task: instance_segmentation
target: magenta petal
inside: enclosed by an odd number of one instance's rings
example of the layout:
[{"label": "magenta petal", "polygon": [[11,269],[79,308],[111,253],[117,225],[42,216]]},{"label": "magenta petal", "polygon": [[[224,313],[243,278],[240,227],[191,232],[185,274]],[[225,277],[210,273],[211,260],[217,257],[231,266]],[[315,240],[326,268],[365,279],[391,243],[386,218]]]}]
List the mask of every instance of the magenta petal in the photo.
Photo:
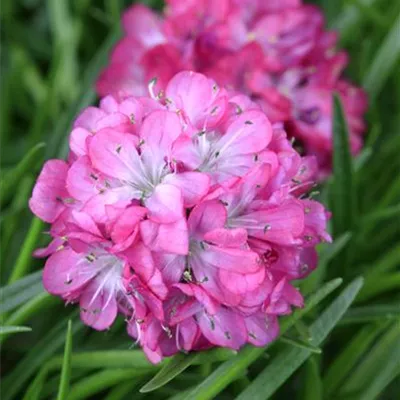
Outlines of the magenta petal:
[{"label": "magenta petal", "polygon": [[159,297],[162,299],[166,297],[168,290],[164,284],[161,273],[155,266],[151,251],[142,243],[139,243],[124,253],[127,257],[130,265],[134,272],[140,277],[141,281]]},{"label": "magenta petal", "polygon": [[226,308],[222,307],[212,316],[208,315],[204,312],[198,315],[198,322],[203,335],[211,342],[216,345],[235,349],[239,349],[247,340],[247,332],[244,320],[240,315]]},{"label": "magenta petal", "polygon": [[246,273],[250,273],[258,271],[260,267],[260,260],[257,254],[249,250],[243,250],[235,248],[222,248],[211,245],[208,245],[207,251],[202,252],[202,259],[206,262],[215,267],[235,272]]},{"label": "magenta petal", "polygon": [[143,241],[151,250],[158,252],[162,251],[164,252],[185,255],[188,253],[189,240],[188,235],[186,219],[182,219],[170,224],[158,224],[152,221],[148,220],[141,222],[140,229]]},{"label": "magenta petal", "polygon": [[264,150],[271,140],[272,134],[272,127],[268,119],[264,113],[256,110],[243,112],[238,118],[237,116],[228,128],[225,135],[220,140],[218,144],[224,157],[233,156],[244,154],[253,154]]},{"label": "magenta petal", "polygon": [[227,213],[225,208],[222,204],[217,201],[209,201],[200,204],[194,208],[190,214],[188,221],[189,229],[192,235],[197,235],[200,237],[204,236],[208,232],[220,228],[224,227],[226,221]]},{"label": "magenta petal", "polygon": [[224,284],[226,288],[234,293],[245,294],[255,290],[263,283],[265,275],[265,270],[262,266],[257,272],[246,274],[242,274],[231,271],[228,271],[224,269],[219,269],[219,278]]},{"label": "magenta petal", "polygon": [[204,239],[207,241],[222,247],[239,247],[244,245],[247,241],[247,231],[241,228],[233,229],[229,229],[219,228],[221,229],[216,229],[209,232],[204,235]]},{"label": "magenta petal", "polygon": [[137,232],[139,228],[139,222],[146,216],[147,210],[143,207],[136,206],[132,206],[127,208],[123,210],[113,223],[110,234],[113,241],[116,243],[120,244],[128,240],[131,242],[135,239]]},{"label": "magenta petal", "polygon": [[202,173],[194,172],[184,172],[177,174],[171,174],[166,177],[163,182],[175,186],[180,189],[183,197],[184,207],[190,208],[198,204],[201,200],[208,192],[210,184],[210,179],[208,175]]},{"label": "magenta petal", "polygon": [[123,13],[122,22],[125,32],[130,36],[132,36],[139,40],[143,45],[149,48],[157,45],[165,41],[162,31],[162,25],[158,15],[144,5],[139,4],[131,7]]},{"label": "magenta petal", "polygon": [[248,333],[248,341],[252,344],[259,347],[264,346],[270,343],[276,339],[279,333],[279,328],[277,316],[258,313],[244,319]]},{"label": "magenta petal", "polygon": [[[275,243],[283,245],[287,245],[296,244],[304,228],[304,209],[301,203],[295,200],[290,200],[283,204],[275,208],[256,211],[245,217],[259,222],[258,230],[249,228],[249,235]],[[264,227],[260,224],[264,224]]]},{"label": "magenta petal", "polygon": [[95,329],[101,331],[109,328],[114,321],[117,315],[117,303],[113,294],[108,292],[104,289],[97,293],[98,286],[94,280],[86,289],[85,289],[80,299],[80,303],[81,311],[80,315],[83,322]]},{"label": "magenta petal", "polygon": [[128,181],[135,180],[135,176],[140,170],[140,160],[136,148],[136,140],[133,135],[125,134],[109,129],[104,129],[96,134],[90,142],[89,151],[91,161],[94,167],[105,174],[119,179]]},{"label": "magenta petal", "polygon": [[57,237],[51,241],[47,247],[43,248],[36,249],[33,253],[33,256],[39,258],[46,257],[54,253],[58,250],[60,250],[64,247],[63,245],[65,241],[65,239]]},{"label": "magenta petal", "polygon": [[73,129],[70,135],[69,145],[71,150],[75,155],[79,157],[83,156],[87,154],[87,140],[91,135],[90,131],[86,129],[81,127],[76,127],[78,128]]},{"label": "magenta petal", "polygon": [[68,165],[65,161],[59,160],[49,160],[44,165],[32,193],[32,196],[29,201],[29,206],[33,213],[46,222],[54,222],[65,208],[64,199],[69,198],[69,195],[65,187],[65,182],[68,170]]},{"label": "magenta petal", "polygon": [[[177,74],[171,79],[166,88],[166,96],[173,105],[176,110],[182,110],[189,118],[193,125],[198,126],[204,120],[208,121],[205,117],[206,114],[211,115],[211,110],[222,118],[225,105],[223,101],[221,104],[214,103],[218,94],[218,89],[214,82],[203,75],[189,71],[185,71]],[[201,98],[201,104],[198,103]]]},{"label": "magenta petal", "polygon": [[43,273],[43,284],[45,288],[49,293],[57,295],[67,295],[70,293],[80,289],[96,275],[96,269],[88,269],[84,254],[75,253],[72,249],[67,248],[56,252],[50,256],[45,265]]},{"label": "magenta petal", "polygon": [[148,209],[148,218],[157,223],[168,224],[183,218],[183,200],[181,190],[175,186],[168,184],[161,184],[156,186],[151,196],[145,200],[145,204]]},{"label": "magenta petal", "polygon": [[184,351],[189,351],[193,349],[194,345],[199,333],[199,329],[197,324],[193,318],[189,318],[184,321],[182,321],[177,329],[177,336],[179,333],[178,345],[182,347]]},{"label": "magenta petal", "polygon": [[153,255],[155,263],[157,267],[161,272],[163,277],[164,282],[168,285],[179,282],[181,280],[185,267],[185,257],[178,254],[172,254],[161,252],[155,252]]},{"label": "magenta petal", "polygon": [[94,132],[96,129],[96,125],[99,120],[107,115],[104,111],[99,109],[100,108],[90,106],[83,110],[77,118],[74,123],[74,128],[78,128],[78,127],[86,129],[90,132]]},{"label": "magenta petal", "polygon": [[162,161],[164,156],[169,154],[171,151],[173,142],[182,134],[182,127],[178,114],[164,110],[151,112],[144,121],[140,130],[140,137],[143,142],[142,146],[143,156],[150,162],[155,162]]}]

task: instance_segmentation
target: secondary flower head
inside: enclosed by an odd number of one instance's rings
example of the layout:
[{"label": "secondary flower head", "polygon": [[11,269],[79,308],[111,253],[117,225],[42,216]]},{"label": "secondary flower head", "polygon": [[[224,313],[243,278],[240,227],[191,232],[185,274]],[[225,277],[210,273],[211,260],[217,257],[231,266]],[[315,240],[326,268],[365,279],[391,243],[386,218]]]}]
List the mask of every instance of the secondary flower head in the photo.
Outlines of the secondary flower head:
[{"label": "secondary flower head", "polygon": [[317,265],[316,243],[331,240],[325,229],[328,215],[321,204],[306,197],[318,169],[314,157],[302,157],[293,149],[281,124],[273,125],[258,105],[243,95],[236,95],[218,86],[213,80],[195,72],[181,72],[168,81],[163,92],[155,92],[156,82],[151,82],[148,96],[123,98],[108,96],[102,99],[99,107],[89,107],[78,116],[70,135],[70,153],[67,161],[51,160],[46,162],[33,191],[29,206],[39,218],[51,224],[50,233],[52,240],[47,248],[37,250],[36,255],[47,257],[43,277],[45,289],[71,303],[79,303],[82,321],[97,330],[109,329],[119,312],[126,317],[128,333],[136,339],[153,363],[179,351],[203,350],[216,345],[238,349],[246,342],[263,347],[279,334],[278,317],[303,304],[303,298],[292,282],[308,275]]},{"label": "secondary flower head", "polygon": [[367,106],[366,96],[363,91],[341,78],[342,72],[347,63],[347,54],[336,50],[337,33],[324,30],[324,19],[320,10],[314,6],[302,4],[301,0],[269,1],[250,1],[224,0],[216,2],[208,0],[182,2],[173,0],[167,0],[163,15],[159,15],[142,5],[134,5],[126,11],[122,19],[125,35],[116,46],[111,56],[109,64],[98,79],[97,90],[101,96],[111,94],[120,98],[131,95],[143,95],[146,91],[146,83],[157,76],[156,92],[163,91],[174,74],[186,69],[196,70],[216,80],[218,84],[233,92],[245,94],[260,105],[272,122],[283,122],[290,137],[294,137],[307,155],[316,155],[319,166],[319,179],[331,170],[332,140],[332,96],[335,91],[341,96],[350,129],[351,148],[354,155],[360,150],[365,126],[362,118]]}]

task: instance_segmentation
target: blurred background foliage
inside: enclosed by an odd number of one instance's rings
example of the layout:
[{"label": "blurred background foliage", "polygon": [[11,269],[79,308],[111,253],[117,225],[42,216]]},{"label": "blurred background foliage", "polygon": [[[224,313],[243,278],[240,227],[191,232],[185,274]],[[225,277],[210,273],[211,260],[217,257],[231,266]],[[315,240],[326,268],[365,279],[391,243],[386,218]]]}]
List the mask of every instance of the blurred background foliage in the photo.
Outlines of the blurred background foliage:
[{"label": "blurred background foliage", "polygon": [[[328,26],[341,32],[340,44],[350,52],[351,62],[346,73],[356,83],[364,86],[369,94],[368,131],[364,149],[357,159],[350,160],[347,151],[346,127],[342,124],[340,104],[336,104],[335,123],[335,175],[321,191],[320,197],[339,215],[333,221],[335,241],[333,245],[322,245],[320,267],[301,286],[308,296],[305,309],[282,321],[282,338],[267,349],[244,348],[238,355],[226,350],[218,350],[198,355],[180,355],[157,366],[151,366],[125,333],[122,318],[106,334],[93,331],[82,326],[73,307],[65,307],[60,300],[44,293],[40,280],[43,261],[31,258],[32,251],[47,242],[46,226],[31,216],[27,204],[35,179],[45,158],[66,157],[68,132],[74,117],[82,108],[97,100],[92,88],[97,75],[106,62],[109,50],[119,35],[119,20],[122,10],[132,2],[121,0],[4,0],[1,4],[1,77],[0,121],[1,139],[0,221],[1,239],[1,383],[2,399],[104,399],[108,400],[149,398],[198,399],[264,399],[268,398],[323,399],[399,399],[400,395],[400,17],[400,3],[392,0],[325,0],[314,1],[325,9]],[[147,1],[153,8],[162,8],[162,1]]]}]

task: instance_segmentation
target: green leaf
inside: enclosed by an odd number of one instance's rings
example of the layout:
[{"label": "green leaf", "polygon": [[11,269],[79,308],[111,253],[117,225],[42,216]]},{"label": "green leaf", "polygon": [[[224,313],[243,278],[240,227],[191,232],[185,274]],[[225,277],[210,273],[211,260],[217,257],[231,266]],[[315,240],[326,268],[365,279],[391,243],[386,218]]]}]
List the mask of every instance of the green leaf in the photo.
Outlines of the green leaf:
[{"label": "green leaf", "polygon": [[377,321],[391,320],[396,319],[400,319],[400,302],[389,304],[379,304],[361,307],[352,308],[346,313],[344,317],[341,321],[341,324],[346,324],[363,323]]},{"label": "green leaf", "polygon": [[394,273],[389,273],[382,276],[378,279],[374,281],[370,279],[366,280],[366,285],[359,294],[358,299],[357,297],[357,302],[363,302],[367,300],[377,296],[385,292],[396,291],[400,290],[400,272],[396,272]]},{"label": "green leaf", "polygon": [[[288,347],[279,352],[275,358],[271,360],[269,364],[237,398],[237,400],[252,399],[252,400],[265,399],[269,398],[312,354],[311,350]],[[312,325],[310,329],[312,337],[311,343],[315,346],[319,346],[332,330],[350,306],[362,286],[363,282],[363,278],[358,278],[348,285],[344,290],[331,304]],[[191,397],[195,399],[203,399],[203,397]]]},{"label": "green leaf", "polygon": [[3,313],[13,309],[18,306],[25,303],[25,302],[38,295],[44,291],[43,286],[41,282],[41,270],[40,272],[32,274],[25,278],[18,281],[13,284],[7,286],[0,289],[0,297],[2,298],[2,302],[0,306],[0,313]]},{"label": "green leaf", "polygon": [[[343,12],[332,22],[331,26],[340,32],[341,43],[347,43],[348,40],[354,38],[354,31],[355,27],[359,26],[363,15],[360,10],[356,5],[350,5],[344,8]],[[360,0],[365,6],[369,6],[375,3],[378,0]]]},{"label": "green leaf", "polygon": [[153,391],[163,386],[173,379],[181,373],[191,365],[192,365],[197,355],[196,353],[185,355],[187,354],[179,354],[175,356],[148,382],[140,389],[140,393],[145,393]]},{"label": "green leaf", "polygon": [[30,228],[21,249],[16,262],[9,279],[9,283],[12,283],[23,277],[27,272],[28,268],[32,261],[32,254],[37,246],[38,239],[44,229],[45,224],[39,218],[33,217]]},{"label": "green leaf", "polygon": [[[60,299],[47,293],[43,292],[26,303],[20,307],[12,314],[9,317],[5,322],[8,325],[19,325],[26,322],[30,318],[35,314],[39,312],[44,312],[49,305],[58,304],[60,303]],[[3,335],[0,339],[0,343],[3,343],[7,339],[8,335]]]},{"label": "green leaf", "polygon": [[399,39],[400,35],[400,14],[399,14],[392,27],[380,46],[366,74],[363,85],[369,94],[372,102],[380,92],[396,64],[399,59],[400,53],[400,43]]},{"label": "green leaf", "polygon": [[[64,319],[58,323],[43,339],[36,343],[34,347],[24,356],[8,375],[2,379],[2,400],[9,400],[15,397],[32,375],[64,344],[65,338],[64,334],[67,323]],[[77,322],[72,329],[74,333],[83,328],[83,324]]]},{"label": "green leaf", "polygon": [[364,400],[374,400],[378,398],[383,398],[382,394],[385,388],[400,375],[400,339],[395,346],[392,353],[385,362],[378,370],[375,377],[374,377],[369,385],[362,393],[361,398]]},{"label": "green leaf", "polygon": [[[264,353],[266,348],[259,348],[247,345],[238,354],[238,355],[230,360],[223,363],[205,380],[192,391],[186,398],[191,400],[196,399],[209,399],[213,398],[240,375],[258,358]],[[321,302],[325,298],[342,283],[342,279],[338,278],[329,282],[306,300],[304,309],[298,309],[290,316],[282,320],[281,327],[281,334],[283,334],[296,323],[299,319],[305,315]]]},{"label": "green leaf", "polygon": [[30,150],[23,159],[19,162],[17,166],[10,171],[6,173],[0,182],[0,203],[2,205],[12,197],[14,190],[16,186],[16,182],[19,182],[26,173],[31,173],[34,168],[39,164],[43,162],[43,160],[45,145],[44,143],[39,143]]},{"label": "green leaf", "polygon": [[[140,395],[138,393],[132,394],[133,390],[137,386],[138,382],[134,381],[130,382],[129,381],[120,384],[111,390],[108,394],[104,399],[105,400],[123,400],[127,399],[132,398],[138,399]],[[131,393],[131,397],[127,396]]]},{"label": "green leaf", "polygon": [[[149,362],[142,350],[108,350],[104,351],[83,352],[71,354],[71,364],[74,369],[79,368],[85,369],[112,368],[151,368],[155,370],[168,363],[169,359],[164,360],[161,364],[154,365]],[[235,356],[236,352],[229,349],[218,348],[203,352],[198,353],[198,357],[192,359],[193,365],[200,365],[205,362],[218,362],[225,361]],[[58,368],[62,365],[63,359],[62,357],[54,357],[50,362],[50,367],[53,369]]]},{"label": "green leaf", "polygon": [[0,288],[0,296],[3,300],[14,296],[19,294],[19,292],[23,291],[32,286],[36,284],[41,282],[42,271],[38,271],[18,280],[18,281],[8,285]]},{"label": "green leaf", "polygon": [[325,243],[320,245],[319,248],[320,252],[318,264],[318,268],[304,280],[300,284],[302,294],[307,294],[313,292],[316,288],[320,287],[324,279],[326,273],[326,269],[328,265],[346,246],[349,242],[351,238],[351,233],[345,233],[339,237],[331,243]]},{"label": "green leaf", "polygon": [[313,346],[311,344],[297,338],[298,339],[291,338],[287,336],[281,336],[279,339],[281,342],[298,348],[308,350],[312,353],[319,354],[323,353],[322,352],[321,348]]},{"label": "green leaf", "polygon": [[392,249],[386,251],[384,255],[372,264],[362,266],[362,270],[366,271],[365,280],[365,286],[373,285],[376,281],[380,279],[384,273],[390,271],[398,266],[398,262],[399,258],[398,254],[400,254],[400,244],[396,244]]},{"label": "green leaf", "polygon": [[140,369],[137,368],[133,369],[107,369],[89,376],[79,381],[72,386],[67,400],[77,400],[86,399],[97,394],[102,391],[118,384],[119,383],[134,380],[138,380],[149,374],[151,370],[147,369]]},{"label": "green leaf", "polygon": [[48,369],[45,367],[39,371],[35,378],[29,386],[23,398],[23,400],[38,400],[41,398],[41,394],[45,380],[46,380],[48,372]]},{"label": "green leaf", "polygon": [[304,378],[303,389],[301,398],[305,400],[323,400],[323,388],[322,381],[320,373],[320,368],[318,358],[315,356],[311,356],[305,363],[304,374]]},{"label": "green leaf", "polygon": [[69,319],[68,324],[65,344],[63,364],[62,366],[60,383],[57,398],[57,400],[65,400],[68,394],[69,388],[71,369],[71,363],[72,341],[72,323]]},{"label": "green leaf", "polygon": [[[71,355],[71,364],[73,368],[91,369],[106,368],[156,368],[156,366],[152,365],[145,356],[142,350],[111,350],[109,351],[99,351],[75,353]],[[56,357],[51,360],[50,365],[52,369],[60,367],[63,361],[63,357]]]},{"label": "green leaf", "polygon": [[118,25],[108,36],[87,67],[85,71],[85,74],[80,85],[81,89],[81,93],[78,97],[79,100],[72,104],[65,115],[61,119],[51,137],[46,152],[46,158],[51,158],[55,157],[59,158],[63,158],[67,155],[68,149],[68,139],[67,134],[70,130],[73,121],[76,115],[84,108],[93,103],[96,98],[96,95],[93,88],[93,83],[97,78],[102,68],[106,65],[108,54],[111,49],[120,35],[120,29]]},{"label": "green leaf", "polygon": [[367,355],[365,355],[357,367],[352,369],[352,373],[348,377],[344,384],[340,386],[339,396],[346,393],[355,393],[363,390],[371,384],[377,375],[378,370],[383,368],[388,363],[395,359],[398,363],[398,350],[400,347],[400,330],[399,323],[397,322],[390,326],[376,344],[372,348]]},{"label": "green leaf", "polygon": [[0,336],[8,334],[24,332],[28,332],[32,330],[30,327],[22,326],[0,326]]},{"label": "green leaf", "polygon": [[280,326],[280,330],[281,334],[283,334],[305,315],[311,311],[331,293],[342,284],[343,280],[340,278],[336,278],[324,284],[321,288],[311,295],[306,299],[304,308],[295,310],[292,315],[281,319]]},{"label": "green leaf", "polygon": [[333,168],[334,178],[330,188],[330,194],[331,206],[333,214],[333,225],[335,237],[344,233],[352,231],[356,215],[355,191],[353,185],[353,175],[352,160],[349,143],[349,132],[342,104],[338,95],[334,95],[333,104],[334,113],[333,118]]},{"label": "green leaf", "polygon": [[363,355],[370,347],[373,342],[386,326],[376,326],[372,325],[365,327],[356,334],[352,339],[333,361],[330,365],[323,379],[324,394],[327,399],[329,397],[335,392],[339,386],[345,379],[346,377],[350,375],[352,370]]},{"label": "green leaf", "polygon": [[375,223],[381,220],[382,219],[386,219],[398,217],[400,214],[400,205],[396,205],[398,206],[389,207],[382,210],[379,210],[370,214],[366,215],[362,220],[362,224],[374,222]]}]

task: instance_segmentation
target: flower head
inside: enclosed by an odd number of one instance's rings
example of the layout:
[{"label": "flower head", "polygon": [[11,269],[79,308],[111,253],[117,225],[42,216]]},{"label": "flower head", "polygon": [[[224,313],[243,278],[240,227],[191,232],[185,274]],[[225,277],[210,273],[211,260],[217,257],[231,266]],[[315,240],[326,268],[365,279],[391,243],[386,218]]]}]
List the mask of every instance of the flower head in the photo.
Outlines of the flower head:
[{"label": "flower head", "polygon": [[109,328],[119,313],[125,316],[129,334],[136,339],[153,363],[179,351],[203,350],[216,345],[238,349],[247,342],[263,347],[278,335],[278,317],[304,304],[302,297],[292,281],[306,277],[318,264],[314,245],[331,239],[325,230],[328,215],[321,204],[306,197],[317,170],[315,159],[308,157],[302,158],[292,147],[281,124],[273,125],[258,105],[245,96],[234,94],[218,87],[214,81],[194,72],[181,72],[168,81],[164,93],[156,93],[154,83],[150,86],[149,97],[103,98],[99,107],[89,107],[77,118],[70,136],[70,153],[67,161],[51,160],[45,164],[33,191],[29,206],[37,216],[51,224],[50,233],[52,240],[47,248],[38,250],[37,256],[48,256],[42,279],[46,290],[70,303],[79,303],[83,322],[99,331]]},{"label": "flower head", "polygon": [[203,73],[232,92],[245,94],[262,107],[271,122],[284,122],[289,136],[294,137],[307,155],[316,155],[319,166],[319,179],[331,171],[332,141],[332,96],[335,91],[341,96],[350,129],[351,150],[355,155],[360,149],[365,126],[362,118],[367,106],[366,94],[341,78],[342,72],[347,63],[347,54],[335,50],[337,39],[336,33],[324,30],[324,19],[320,10],[314,6],[302,4],[301,0],[269,1],[249,1],[225,0],[216,2],[205,0],[184,2],[169,0],[161,17],[142,5],[134,5],[126,11],[122,19],[125,36],[118,44],[111,56],[109,64],[98,79],[97,86],[98,93],[103,96],[110,94],[123,98],[130,95],[142,95],[145,91],[147,82],[157,76],[156,93],[166,90],[167,84],[174,74],[187,68]]}]

